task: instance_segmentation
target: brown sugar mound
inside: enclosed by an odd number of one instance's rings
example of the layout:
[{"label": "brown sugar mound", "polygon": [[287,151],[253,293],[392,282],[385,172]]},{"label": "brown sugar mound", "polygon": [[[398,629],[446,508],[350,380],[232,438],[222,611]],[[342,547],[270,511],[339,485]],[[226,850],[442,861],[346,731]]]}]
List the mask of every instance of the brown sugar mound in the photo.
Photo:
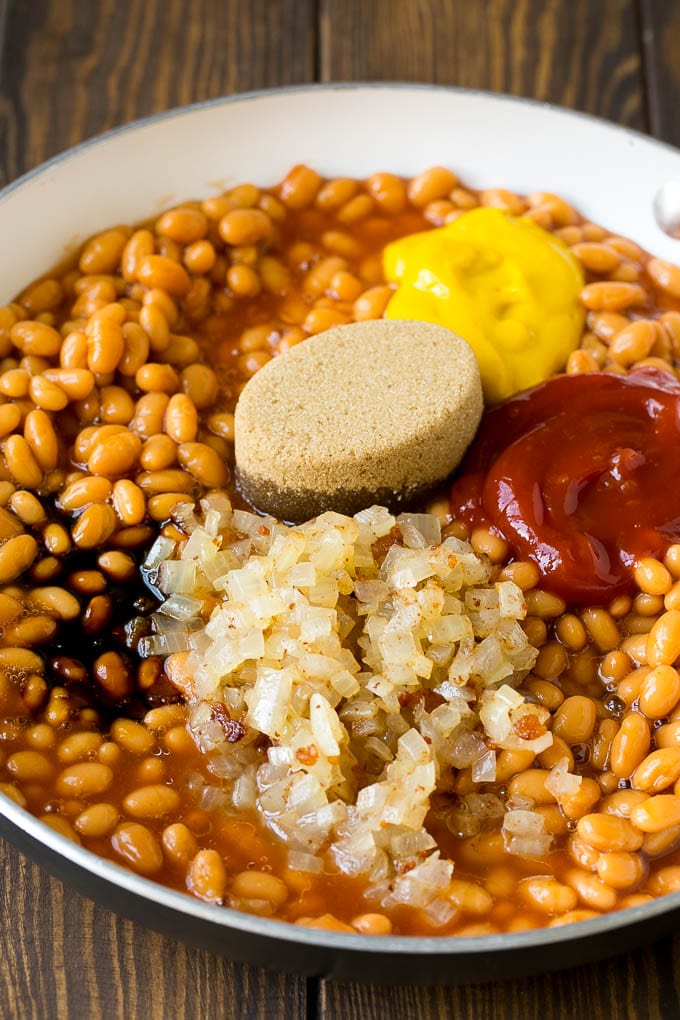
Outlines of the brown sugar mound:
[{"label": "brown sugar mound", "polygon": [[477,430],[483,407],[479,369],[473,352],[464,340],[444,328],[422,322],[377,320],[336,327],[308,340],[263,367],[243,389],[235,412],[235,449],[237,473],[242,493],[255,508],[290,522],[301,522],[330,509],[349,515],[376,502],[394,508],[413,500],[455,469]]}]

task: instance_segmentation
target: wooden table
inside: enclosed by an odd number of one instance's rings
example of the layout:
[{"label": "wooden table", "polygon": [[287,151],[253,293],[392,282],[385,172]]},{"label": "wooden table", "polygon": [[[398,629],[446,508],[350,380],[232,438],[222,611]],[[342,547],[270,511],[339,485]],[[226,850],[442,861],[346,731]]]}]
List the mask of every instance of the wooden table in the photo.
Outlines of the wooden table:
[{"label": "wooden table", "polygon": [[[680,145],[680,3],[676,0],[0,0],[0,186],[53,154],[107,128],[165,108],[244,90],[306,82],[340,80],[409,80],[448,83],[536,97],[610,118]],[[566,1018],[587,1016],[595,1020],[680,1016],[680,937],[613,960],[548,977],[450,989],[378,988],[300,979],[240,966],[203,951],[191,950],[124,920],[71,892],[6,844],[0,844],[0,1017],[69,1020],[127,1017],[154,1020],[197,1017],[374,1018]],[[597,152],[584,155],[597,173]]]}]

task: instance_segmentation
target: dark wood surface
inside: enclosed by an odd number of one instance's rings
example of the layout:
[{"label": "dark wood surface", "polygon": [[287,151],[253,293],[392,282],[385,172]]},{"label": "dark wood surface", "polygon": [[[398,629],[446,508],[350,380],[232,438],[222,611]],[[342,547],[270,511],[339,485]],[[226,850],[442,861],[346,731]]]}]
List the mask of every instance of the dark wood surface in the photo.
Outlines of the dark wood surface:
[{"label": "dark wood surface", "polygon": [[[246,89],[320,80],[423,80],[510,92],[589,111],[680,144],[680,2],[674,0],[138,0],[0,0],[0,184],[6,183],[49,156],[93,134],[153,111]],[[663,1020],[680,1016],[680,938],[666,940],[610,961],[548,977],[450,989],[380,988],[308,981],[237,965],[204,951],[190,949],[123,920],[63,887],[8,845],[0,842],[0,1017],[7,1020],[88,1020],[98,1018],[305,1018],[469,1018],[473,1020],[559,1020],[586,1016],[593,1020]]]}]

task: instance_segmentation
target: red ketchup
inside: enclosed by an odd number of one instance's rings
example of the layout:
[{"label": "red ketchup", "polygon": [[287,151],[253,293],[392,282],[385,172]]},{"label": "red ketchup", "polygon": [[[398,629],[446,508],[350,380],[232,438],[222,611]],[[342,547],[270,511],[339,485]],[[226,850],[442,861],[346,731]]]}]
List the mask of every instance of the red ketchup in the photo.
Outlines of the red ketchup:
[{"label": "red ketchup", "polygon": [[557,377],[524,392],[487,411],[451,491],[452,514],[472,526],[487,526],[507,540],[515,557],[533,560],[541,571],[545,587],[574,604],[598,604],[633,590],[632,567],[643,556],[662,557],[669,544],[680,539],[680,382],[670,373],[645,367],[622,376],[600,373]]}]

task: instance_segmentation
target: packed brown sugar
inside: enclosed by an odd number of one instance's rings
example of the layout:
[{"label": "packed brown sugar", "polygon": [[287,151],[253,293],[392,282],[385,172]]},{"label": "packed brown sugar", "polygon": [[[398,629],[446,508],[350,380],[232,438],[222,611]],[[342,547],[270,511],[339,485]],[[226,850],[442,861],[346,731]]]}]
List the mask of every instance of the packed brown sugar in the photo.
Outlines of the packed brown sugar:
[{"label": "packed brown sugar", "polygon": [[235,459],[241,490],[252,505],[283,520],[304,521],[329,509],[352,514],[374,503],[411,504],[452,473],[475,434],[483,408],[478,366],[470,347],[448,330],[425,323],[376,320],[335,327],[296,347],[287,358],[275,359],[248,383],[237,405],[235,420]]},{"label": "packed brown sugar", "polygon": [[[223,533],[225,560],[276,538],[277,523],[262,517],[255,528],[233,484],[234,409],[240,389],[268,362],[327,328],[381,318],[396,288],[384,280],[383,251],[391,241],[449,223],[481,205],[530,219],[567,245],[586,275],[580,301],[586,318],[578,346],[564,358],[568,377],[600,371],[621,376],[641,366],[676,374],[680,336],[680,272],[583,218],[556,196],[466,189],[449,169],[434,168],[407,182],[384,172],[365,181],[323,180],[309,168],[297,167],[270,191],[246,184],[204,202],[189,202],[142,228],[114,227],[86,243],[73,266],[35,282],[0,313],[2,477],[0,481],[0,666],[2,791],[68,838],[132,870],[211,902],[307,924],[372,933],[482,934],[567,923],[632,905],[680,888],[680,679],[680,543],[638,561],[629,590],[596,605],[569,605],[545,586],[535,561],[515,557],[496,530],[451,519],[446,492],[428,505],[441,529],[413,514],[394,524],[378,516],[356,527],[391,527],[370,549],[374,568],[423,568],[422,548],[470,538],[466,580],[447,577],[414,583],[431,612],[467,593],[469,613],[481,613],[502,585],[503,604],[537,658],[516,689],[521,702],[518,740],[553,740],[540,751],[502,748],[476,727],[451,750],[453,761],[436,776],[423,826],[414,821],[416,862],[408,862],[408,840],[399,842],[403,881],[436,851],[454,870],[435,868],[438,894],[423,907],[392,901],[382,875],[344,874],[319,850],[292,848],[249,803],[276,796],[276,737],[258,737],[225,701],[203,704],[187,670],[186,632],[205,633],[212,614],[225,612],[224,591],[190,588],[195,567],[182,565],[187,543]],[[397,701],[391,725],[413,730],[447,701],[423,678]],[[361,617],[392,664],[398,644],[378,634],[385,580],[346,574],[365,599]],[[359,787],[377,786],[396,755],[367,725]],[[271,766],[257,790],[228,770],[232,751]],[[201,731],[230,747],[200,753],[186,712],[204,712]],[[294,751],[301,771],[319,769],[320,749],[310,740]],[[295,589],[306,597],[318,567],[300,559]],[[163,563],[185,591],[172,594],[157,588]],[[213,501],[193,517],[189,504],[208,493]],[[351,669],[337,705],[352,704]],[[363,718],[345,718],[356,747]],[[251,533],[224,529],[231,511]],[[431,667],[419,658],[401,664],[423,672]],[[405,749],[427,755],[412,737]],[[325,599],[332,587],[320,570]],[[335,601],[354,597],[336,587]],[[427,765],[416,788],[426,789]]]}]

